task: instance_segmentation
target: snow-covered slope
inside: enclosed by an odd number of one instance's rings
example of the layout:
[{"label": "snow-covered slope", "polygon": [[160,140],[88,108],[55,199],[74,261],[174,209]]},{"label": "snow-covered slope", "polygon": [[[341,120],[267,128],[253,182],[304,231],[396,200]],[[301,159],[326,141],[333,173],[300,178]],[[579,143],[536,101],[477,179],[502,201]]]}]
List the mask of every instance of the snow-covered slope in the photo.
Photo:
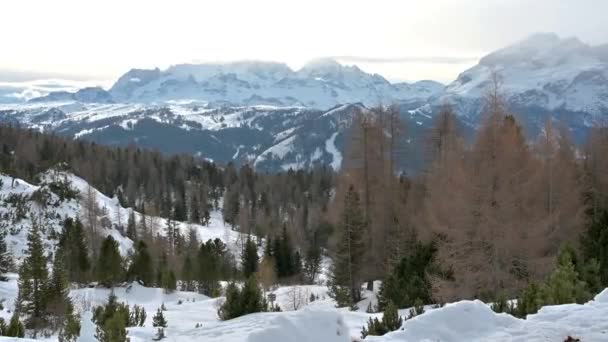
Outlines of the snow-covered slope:
[{"label": "snow-covered slope", "polygon": [[[97,219],[101,229],[100,234],[104,236],[111,235],[119,244],[121,255],[126,256],[133,246],[133,242],[125,235],[125,227],[132,209],[121,207],[116,197],[110,198],[89,185],[85,180],[68,172],[50,170],[40,175],[40,185],[32,185],[20,179],[16,179],[0,173],[0,231],[7,232],[7,244],[9,249],[18,261],[22,258],[26,246],[27,234],[34,221],[44,228],[42,232],[47,253],[53,252],[57,242],[56,238],[61,231],[63,221],[69,217],[82,219],[86,212],[85,206],[86,200],[92,198],[96,201],[99,212]],[[218,238],[227,244],[233,253],[238,256],[240,251],[236,241],[243,241],[241,234],[224,225],[220,210],[213,210],[210,214],[210,222],[208,226],[179,222],[175,222],[177,228],[186,236],[191,228],[196,230],[200,241],[205,241]],[[51,190],[58,183],[68,184],[77,194],[76,198],[62,199]],[[163,228],[165,220],[159,217],[146,216],[147,221],[151,223],[151,227],[161,236],[165,233]],[[142,218],[140,213],[135,212],[135,216],[138,221]]]},{"label": "snow-covered slope", "polygon": [[328,109],[339,104],[360,102],[368,106],[398,102],[424,101],[442,92],[444,86],[438,82],[430,81],[392,84],[378,74],[367,74],[355,66],[344,66],[331,59],[320,59],[310,62],[298,71],[294,71],[284,64],[272,62],[246,61],[229,63],[183,64],[173,66],[165,70],[132,69],[119,78],[108,92],[98,89],[84,89],[75,93],[52,93],[47,96],[35,99],[33,101],[77,100],[84,102],[97,102],[162,103],[167,101],[196,100],[218,105],[225,104],[240,106],[259,105],[288,106],[302,106],[318,109]]}]

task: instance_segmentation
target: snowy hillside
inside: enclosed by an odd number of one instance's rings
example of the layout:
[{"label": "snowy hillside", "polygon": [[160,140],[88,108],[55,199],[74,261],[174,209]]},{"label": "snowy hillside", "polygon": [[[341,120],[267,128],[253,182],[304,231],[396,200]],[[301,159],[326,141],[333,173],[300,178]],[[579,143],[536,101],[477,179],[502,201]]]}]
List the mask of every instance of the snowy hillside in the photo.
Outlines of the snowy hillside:
[{"label": "snowy hillside", "polygon": [[366,73],[355,66],[344,66],[331,59],[319,59],[309,63],[296,72],[284,64],[271,62],[246,61],[229,63],[187,64],[176,65],[162,71],[158,69],[150,70],[133,69],[121,76],[107,92],[99,88],[87,88],[74,93],[59,92],[31,100],[39,102],[74,100],[85,102],[118,103],[162,103],[167,101],[196,100],[215,105],[225,105],[248,106],[252,105],[301,106],[324,110],[340,104],[360,102],[368,106],[398,102],[423,101],[442,92],[444,86],[438,82],[430,81],[392,84],[380,75]]},{"label": "snowy hillside", "polygon": [[[133,246],[133,242],[125,235],[125,227],[132,209],[120,206],[117,198],[110,198],[88,185],[86,181],[68,172],[50,171],[40,175],[41,185],[32,185],[20,179],[15,179],[13,184],[13,178],[0,173],[0,215],[3,219],[0,223],[0,229],[7,231],[7,240],[8,248],[17,260],[21,260],[26,245],[27,233],[34,221],[43,229],[44,242],[48,253],[52,252],[57,241],[53,240],[61,232],[63,220],[67,217],[84,219],[86,198],[93,198],[96,202],[100,213],[97,218],[102,230],[100,233],[105,236],[110,235],[119,243],[119,249],[122,255],[126,256]],[[224,225],[220,211],[211,211],[210,222],[208,226],[179,222],[174,223],[183,235],[187,235],[190,228],[196,229],[200,242],[218,238],[227,244],[235,255],[239,255],[239,249],[236,242],[243,240],[239,233]],[[57,184],[66,184],[77,193],[76,198],[62,199],[56,192]],[[164,219],[157,217],[146,216],[147,221],[153,223],[151,227],[159,234],[164,235]],[[141,220],[142,214],[135,212],[136,219]]]}]

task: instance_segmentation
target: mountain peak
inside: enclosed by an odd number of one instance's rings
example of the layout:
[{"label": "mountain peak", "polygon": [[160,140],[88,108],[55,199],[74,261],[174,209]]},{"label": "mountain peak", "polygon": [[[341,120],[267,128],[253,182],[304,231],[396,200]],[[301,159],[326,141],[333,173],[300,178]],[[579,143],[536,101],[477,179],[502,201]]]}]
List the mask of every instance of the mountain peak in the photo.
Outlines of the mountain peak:
[{"label": "mountain peak", "polygon": [[317,58],[312,60],[305,64],[302,68],[302,70],[318,70],[323,69],[321,70],[338,69],[344,67],[334,59],[329,57],[325,57],[323,58]]},{"label": "mountain peak", "polygon": [[588,55],[591,50],[590,46],[582,42],[577,38],[573,37],[565,38],[560,38],[556,33],[536,33],[525,39],[491,53],[480,59],[479,64],[494,67],[502,67],[516,63],[539,61],[543,61],[550,64],[551,60],[559,63],[564,63],[570,56],[577,55]]}]

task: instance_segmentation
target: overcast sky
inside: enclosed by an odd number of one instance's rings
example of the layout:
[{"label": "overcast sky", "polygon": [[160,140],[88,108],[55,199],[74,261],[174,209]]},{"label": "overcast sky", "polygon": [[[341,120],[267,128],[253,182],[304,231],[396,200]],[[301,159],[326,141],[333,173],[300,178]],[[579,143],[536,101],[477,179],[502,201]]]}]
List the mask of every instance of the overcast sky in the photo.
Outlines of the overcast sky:
[{"label": "overcast sky", "polygon": [[169,1],[135,0],[1,0],[0,5],[0,78],[24,78],[23,70],[37,76],[68,76],[72,78],[112,80],[131,68],[167,67],[172,64],[201,61],[226,61],[246,59],[281,61],[297,69],[310,59],[331,56],[342,57],[342,61],[358,65],[366,71],[379,73],[391,80],[435,79],[446,82],[454,79],[459,72],[474,64],[484,54],[537,32],[554,32],[564,37],[575,36],[593,45],[608,42],[608,0],[376,0],[372,1],[340,0],[173,0]]}]

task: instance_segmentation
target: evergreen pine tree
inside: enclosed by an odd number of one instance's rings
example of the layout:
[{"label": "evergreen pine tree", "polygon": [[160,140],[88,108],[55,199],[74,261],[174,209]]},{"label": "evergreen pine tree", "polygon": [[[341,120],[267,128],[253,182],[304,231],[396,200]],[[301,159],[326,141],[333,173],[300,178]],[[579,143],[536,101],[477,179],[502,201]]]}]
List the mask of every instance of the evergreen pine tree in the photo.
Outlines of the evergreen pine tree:
[{"label": "evergreen pine tree", "polygon": [[274,251],[277,270],[277,276],[280,278],[285,278],[293,276],[295,273],[294,256],[292,253],[293,247],[285,224],[284,223],[282,230],[280,238],[275,240],[275,244]]},{"label": "evergreen pine tree", "polygon": [[198,291],[208,296],[214,297],[218,295],[219,289],[219,281],[221,274],[221,261],[223,257],[224,250],[224,246],[220,245],[221,241],[217,244],[210,240],[200,246],[197,257],[197,263],[198,269],[196,275],[198,282]]},{"label": "evergreen pine tree", "polygon": [[16,311],[26,317],[26,327],[33,330],[33,337],[35,338],[40,330],[46,327],[47,323],[45,317],[47,305],[47,295],[48,273],[41,237],[37,224],[33,224],[28,234],[27,243],[28,248],[19,273],[19,291]]},{"label": "evergreen pine tree", "polygon": [[111,292],[108,298],[108,302],[104,305],[96,307],[93,314],[93,322],[97,325],[95,338],[100,342],[127,342],[127,331],[126,329],[129,324],[130,316],[129,309],[127,305],[118,302],[115,294]]},{"label": "evergreen pine tree", "polygon": [[18,311],[14,311],[8,326],[7,327],[5,333],[4,331],[4,336],[11,337],[16,337],[21,338],[25,337],[25,327],[21,321],[19,319],[19,315]]},{"label": "evergreen pine tree", "polygon": [[56,330],[61,329],[72,303],[69,297],[69,283],[64,264],[64,259],[59,250],[55,255],[51,279],[46,289],[47,313],[46,312],[52,330]]},{"label": "evergreen pine tree", "polygon": [[360,270],[365,250],[364,235],[366,225],[360,205],[359,195],[351,184],[345,196],[345,202],[339,225],[337,227],[337,243],[334,258],[334,263],[331,269],[330,279],[328,283],[329,287],[329,295],[336,300],[338,307],[347,306],[352,306],[361,299],[360,289],[361,285],[361,279]]},{"label": "evergreen pine tree", "polygon": [[591,295],[588,291],[585,283],[580,279],[579,275],[574,266],[570,253],[560,253],[557,267],[550,276],[545,287],[541,294],[545,299],[545,305],[555,305],[571,303],[577,303],[581,304],[590,299]]},{"label": "evergreen pine tree", "polygon": [[136,242],[138,239],[137,227],[136,225],[135,212],[131,209],[127,224],[127,237],[129,237],[132,241]]},{"label": "evergreen pine tree", "polygon": [[247,278],[254,274],[258,270],[259,257],[257,253],[257,248],[256,243],[252,241],[250,237],[248,237],[246,243],[242,259],[243,275]]},{"label": "evergreen pine tree", "polygon": [[123,260],[120,254],[118,244],[112,236],[108,235],[106,239],[103,242],[100,249],[99,256],[96,267],[97,278],[100,284],[108,288],[114,287],[123,280],[124,273],[123,264]]},{"label": "evergreen pine tree", "polygon": [[177,284],[177,280],[175,274],[173,270],[169,270],[166,274],[163,280],[163,288],[165,291],[165,293],[171,293],[175,291],[176,289]]},{"label": "evergreen pine tree", "polygon": [[164,316],[163,310],[160,309],[162,308],[158,308],[157,312],[153,317],[153,327],[159,327],[166,328],[167,326],[167,321],[165,317]]},{"label": "evergreen pine tree", "polygon": [[80,318],[74,313],[74,309],[72,303],[68,301],[68,304],[63,323],[58,336],[58,342],[76,342],[80,334],[81,326],[80,322]]},{"label": "evergreen pine tree", "polygon": [[608,285],[608,209],[603,209],[594,215],[590,211],[586,230],[581,238],[581,248],[584,259],[588,261],[594,260],[598,263],[599,269],[600,285],[593,290],[598,291]]},{"label": "evergreen pine tree", "polygon": [[241,291],[241,296],[242,306],[244,314],[266,311],[266,302],[257,280],[255,276],[250,276],[246,281]]},{"label": "evergreen pine tree", "polygon": [[129,280],[133,281],[137,281],[141,282],[145,286],[153,286],[153,270],[152,259],[148,251],[147,244],[142,240],[138,240],[135,253],[133,256],[133,260],[129,268],[128,275],[129,273]]},{"label": "evergreen pine tree", "polygon": [[9,252],[6,243],[5,239],[6,233],[0,233],[0,281],[7,281],[6,273],[8,273],[13,267],[12,257]]},{"label": "evergreen pine tree", "polygon": [[160,257],[157,265],[156,276],[156,286],[161,288],[164,287],[166,276],[167,278],[168,271],[168,267],[167,254],[163,252]]},{"label": "evergreen pine tree", "polygon": [[181,277],[182,283],[182,291],[194,291],[194,268],[192,264],[192,260],[189,255],[186,255],[182,269]]},{"label": "evergreen pine tree", "polygon": [[375,336],[380,336],[392,331],[399,329],[403,323],[403,319],[399,316],[397,307],[390,301],[386,306],[383,317],[381,321],[376,318],[372,319],[372,318],[369,319],[367,327],[364,327],[361,333],[363,339],[370,335]]},{"label": "evergreen pine tree", "polygon": [[234,283],[227,284],[226,293],[226,299],[218,311],[218,316],[223,320],[227,320],[239,317],[251,313],[267,311],[268,307],[256,279],[252,276],[246,280],[242,290],[239,290],[238,286]]},{"label": "evergreen pine tree", "polygon": [[64,221],[62,231],[58,245],[58,252],[64,257],[63,261],[69,281],[81,284],[87,283],[88,273],[90,269],[90,264],[82,221],[69,218]]},{"label": "evergreen pine tree", "polygon": [[437,251],[436,243],[431,243],[427,244],[417,243],[414,249],[395,266],[392,273],[388,275],[382,284],[378,297],[378,303],[381,311],[390,301],[399,307],[412,307],[417,299],[425,303],[432,303],[432,293],[431,282],[429,278],[429,274],[435,267],[435,262]]},{"label": "evergreen pine tree", "polygon": [[239,192],[237,186],[238,185],[234,184],[227,187],[225,195],[223,200],[222,213],[225,222],[229,224],[235,228],[240,206]]}]

